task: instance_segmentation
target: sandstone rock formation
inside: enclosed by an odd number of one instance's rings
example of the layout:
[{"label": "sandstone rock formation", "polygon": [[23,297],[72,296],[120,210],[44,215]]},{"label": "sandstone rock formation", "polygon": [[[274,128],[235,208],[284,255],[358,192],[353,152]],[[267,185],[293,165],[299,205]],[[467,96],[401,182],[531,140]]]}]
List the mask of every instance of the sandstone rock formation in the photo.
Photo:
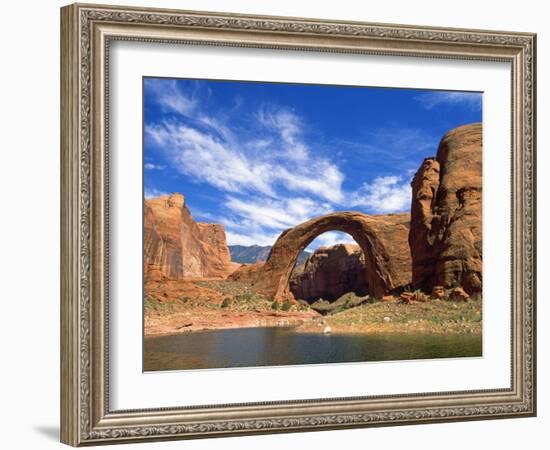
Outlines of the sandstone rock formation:
[{"label": "sandstone rock formation", "polygon": [[341,231],[350,234],[359,245],[365,255],[366,277],[369,294],[378,298],[395,289],[408,284],[411,280],[411,259],[407,240],[409,229],[409,214],[368,215],[360,212],[337,212],[314,218],[282,233],[274,244],[267,261],[263,265],[243,267],[230,276],[231,280],[237,277],[254,285],[255,289],[277,300],[294,297],[289,288],[289,280],[299,254],[319,235],[328,231]]},{"label": "sandstone rock formation", "polygon": [[191,277],[225,277],[234,270],[226,242],[224,226],[219,224],[195,223],[182,195],[177,193],[169,196],[164,196],[145,200],[144,209],[144,270],[145,278],[158,278],[163,276],[176,279]]},{"label": "sandstone rock formation", "polygon": [[265,263],[261,261],[251,264],[242,264],[233,271],[227,278],[231,281],[236,281],[246,283],[254,284],[254,281],[258,278],[258,274],[261,269]]},{"label": "sandstone rock formation", "polygon": [[364,295],[368,293],[368,285],[366,277],[366,268],[364,256],[359,246],[351,244],[339,244],[329,247],[320,247],[306,260],[305,265],[294,269],[290,282],[290,289],[295,298],[311,301],[321,298],[331,301],[336,300],[344,294],[350,292],[354,292],[359,295]]},{"label": "sandstone rock formation", "polygon": [[480,292],[482,288],[482,129],[481,122],[459,127],[448,132],[440,142],[436,157],[425,159],[412,182],[411,224],[409,238],[412,257],[412,270],[413,286],[429,292],[433,287],[439,285],[447,288],[462,286],[469,294]]},{"label": "sandstone rock formation", "polygon": [[470,296],[465,292],[463,288],[459,287],[455,287],[450,293],[449,296],[449,300],[454,301],[460,301],[465,302],[469,300]]}]

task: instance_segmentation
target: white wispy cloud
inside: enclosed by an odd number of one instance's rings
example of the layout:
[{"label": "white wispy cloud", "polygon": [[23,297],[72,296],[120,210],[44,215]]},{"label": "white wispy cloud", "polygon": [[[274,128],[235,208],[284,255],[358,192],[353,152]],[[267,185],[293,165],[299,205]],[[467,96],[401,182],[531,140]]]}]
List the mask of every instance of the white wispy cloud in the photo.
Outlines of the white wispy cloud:
[{"label": "white wispy cloud", "polygon": [[206,182],[224,191],[233,192],[256,191],[268,195],[274,195],[274,191],[271,186],[272,171],[270,165],[259,160],[256,164],[248,159],[245,154],[225,142],[222,142],[206,132],[183,125],[171,123],[162,124],[146,126],[146,133],[154,139],[165,151],[175,167],[181,172],[198,180]]},{"label": "white wispy cloud", "polygon": [[298,138],[299,128],[297,119],[288,113],[281,113],[268,120],[264,117],[259,124],[250,124],[256,127],[260,126],[256,133],[266,135],[268,130],[261,128],[261,124],[267,121],[276,132],[259,140],[252,140],[253,148],[238,144],[244,140],[236,136],[229,126],[204,115],[199,115],[199,121],[207,127],[200,128],[185,124],[170,122],[146,125],[145,132],[156,144],[162,148],[179,171],[200,181],[206,182],[226,192],[237,193],[247,192],[276,197],[279,190],[284,189],[312,194],[330,201],[337,202],[343,198],[342,185],[344,177],[337,166],[326,158],[312,155],[305,144]]},{"label": "white wispy cloud", "polygon": [[145,84],[147,89],[155,94],[155,99],[165,111],[173,112],[184,115],[191,115],[195,110],[198,103],[198,99],[194,97],[194,93],[190,92],[182,92],[178,87],[176,80],[152,78],[145,78]]},{"label": "white wispy cloud", "polygon": [[[416,129],[381,129],[370,133],[363,142],[340,143],[331,155],[319,150],[315,143],[306,138],[307,125],[304,119],[291,110],[264,104],[254,113],[247,112],[246,121],[241,120],[245,110],[242,98],[236,98],[234,107],[226,111],[217,111],[215,116],[203,107],[198,92],[181,92],[176,84],[166,83],[151,86],[163,110],[182,116],[176,120],[173,115],[145,125],[145,135],[165,157],[169,165],[195,182],[206,183],[222,192],[219,196],[224,200],[216,214],[194,208],[190,211],[195,217],[225,224],[228,245],[272,245],[282,231],[317,216],[340,210],[359,209],[372,213],[385,213],[407,211],[410,207],[410,180],[400,176],[379,177],[363,184],[356,190],[344,190],[345,176],[339,166],[347,151],[360,152],[372,159],[365,163],[391,158],[397,173],[407,173],[411,160],[408,149],[424,154],[438,143],[431,137]],[[345,233],[331,232],[320,236],[311,244],[316,246],[355,241]],[[147,198],[167,194],[152,188],[145,192]],[[146,170],[155,170],[161,167],[147,162]],[[233,115],[239,114],[238,122]]]},{"label": "white wispy cloud", "polygon": [[198,220],[201,219],[205,219],[209,221],[214,221],[214,222],[218,220],[217,216],[209,212],[197,207],[194,205],[187,205],[190,210],[191,214],[193,218]]},{"label": "white wispy cloud", "polygon": [[338,244],[354,244],[358,245],[356,241],[352,237],[346,233],[341,232],[331,231],[332,232],[327,232],[320,235],[308,246],[307,250],[312,251],[321,246],[332,246]]},{"label": "white wispy cloud", "polygon": [[147,161],[144,165],[144,168],[147,170],[164,170],[165,168],[165,166],[152,163],[148,162]]},{"label": "white wispy cloud", "polygon": [[320,204],[309,198],[288,198],[279,200],[275,200],[266,198],[254,199],[238,199],[230,196],[225,203],[225,207],[229,209],[231,213],[235,215],[241,219],[241,225],[243,218],[249,222],[244,223],[243,228],[248,228],[252,222],[261,227],[280,230],[281,231],[287,228],[292,227],[313,217],[330,212],[331,208],[329,204],[323,203]]},{"label": "white wispy cloud", "polygon": [[164,191],[157,189],[153,187],[149,187],[144,190],[144,197],[147,199],[170,195],[170,194]]},{"label": "white wispy cloud", "polygon": [[272,246],[275,242],[279,234],[274,232],[258,232],[258,231],[242,233],[237,232],[230,229],[226,229],[226,237],[228,245],[237,245],[250,246],[255,245],[268,246],[266,245]]},{"label": "white wispy cloud", "polygon": [[424,108],[431,109],[440,105],[461,105],[474,110],[480,110],[482,103],[482,94],[473,92],[463,92],[438,91],[434,92],[428,92],[421,94],[415,98]]},{"label": "white wispy cloud", "polygon": [[[411,155],[420,154],[424,155],[427,153],[435,151],[440,140],[440,136],[432,135],[423,130],[414,128],[398,127],[385,127],[366,133],[363,139],[352,141],[348,140],[338,141],[334,144],[340,149],[339,155],[344,158],[350,153],[356,156],[360,156],[367,161],[374,161],[380,158],[392,161],[392,164],[401,163],[411,164]],[[399,166],[398,169],[402,170],[403,168]]]},{"label": "white wispy cloud", "polygon": [[371,150],[376,151],[385,150],[392,153],[396,156],[400,156],[406,158],[412,152],[424,152],[433,149],[434,143],[437,144],[438,137],[429,134],[424,130],[414,128],[400,127],[389,127],[379,129],[372,133],[368,138]]},{"label": "white wispy cloud", "polygon": [[275,241],[282,231],[317,216],[331,212],[333,207],[330,203],[318,202],[308,197],[288,198],[275,200],[263,197],[249,198],[237,198],[230,196],[226,199],[225,206],[228,215],[219,219],[225,225],[227,238],[230,245],[273,245]]},{"label": "white wispy cloud", "polygon": [[376,177],[371,183],[364,183],[360,189],[349,199],[352,205],[365,207],[376,213],[381,213],[404,212],[410,210],[411,198],[411,191],[410,180],[395,176]]},{"label": "white wispy cloud", "polygon": [[264,107],[257,114],[257,118],[262,125],[278,134],[284,144],[284,148],[285,152],[289,158],[297,160],[307,160],[309,156],[309,149],[298,139],[301,133],[302,123],[299,117],[290,111],[286,110],[269,110]]},{"label": "white wispy cloud", "polygon": [[288,213],[284,208],[283,202],[277,202],[266,199],[260,203],[260,202],[241,200],[230,197],[225,206],[230,209],[232,213],[242,219],[245,219],[251,222],[255,222],[258,226],[273,229],[284,229],[290,226],[294,223],[298,223],[295,217]]}]

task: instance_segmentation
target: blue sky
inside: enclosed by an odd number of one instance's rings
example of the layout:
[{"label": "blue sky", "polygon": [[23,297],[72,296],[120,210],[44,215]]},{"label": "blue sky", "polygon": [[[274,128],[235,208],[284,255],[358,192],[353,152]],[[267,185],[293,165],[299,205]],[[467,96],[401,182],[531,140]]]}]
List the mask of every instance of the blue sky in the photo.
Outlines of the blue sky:
[{"label": "blue sky", "polygon": [[[229,245],[271,245],[282,231],[315,216],[335,211],[352,210],[373,214],[409,211],[410,207],[410,181],[424,158],[435,155],[439,141],[445,132],[460,125],[482,121],[482,93],[402,89],[182,79],[144,78],[144,190],[146,198],[178,192],[185,196],[187,205],[196,221],[224,223]],[[310,247],[352,241],[346,234],[331,232],[318,237]]]}]

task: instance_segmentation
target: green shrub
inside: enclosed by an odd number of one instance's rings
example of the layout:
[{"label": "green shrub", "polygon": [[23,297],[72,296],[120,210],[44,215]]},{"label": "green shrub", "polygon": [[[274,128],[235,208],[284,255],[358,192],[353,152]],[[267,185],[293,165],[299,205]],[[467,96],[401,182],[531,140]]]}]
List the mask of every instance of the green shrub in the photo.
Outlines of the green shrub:
[{"label": "green shrub", "polygon": [[273,301],[271,304],[271,308],[274,310],[278,310],[279,308],[279,303],[277,301]]},{"label": "green shrub", "polygon": [[281,310],[284,311],[289,311],[291,309],[292,305],[292,303],[290,301],[286,300],[281,306]]},{"label": "green shrub", "polygon": [[221,308],[225,308],[229,307],[230,303],[230,299],[226,297],[226,299],[225,297],[221,304]]},{"label": "green shrub", "polygon": [[152,297],[146,296],[145,295],[144,302],[144,308],[147,310],[155,309],[157,303]]},{"label": "green shrub", "polygon": [[306,301],[302,300],[298,300],[298,304],[297,307],[299,311],[306,311],[310,309],[309,305]]}]

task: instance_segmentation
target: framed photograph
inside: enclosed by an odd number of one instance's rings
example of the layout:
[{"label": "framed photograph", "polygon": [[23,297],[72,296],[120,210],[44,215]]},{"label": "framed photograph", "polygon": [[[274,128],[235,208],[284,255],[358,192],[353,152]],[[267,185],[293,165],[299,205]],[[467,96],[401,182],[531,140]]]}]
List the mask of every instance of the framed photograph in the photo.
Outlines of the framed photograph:
[{"label": "framed photograph", "polygon": [[530,416],[536,415],[535,256],[536,35],[529,33],[459,29],[74,4],[61,9],[61,223],[62,227],[61,440],[68,445],[83,445]]}]

